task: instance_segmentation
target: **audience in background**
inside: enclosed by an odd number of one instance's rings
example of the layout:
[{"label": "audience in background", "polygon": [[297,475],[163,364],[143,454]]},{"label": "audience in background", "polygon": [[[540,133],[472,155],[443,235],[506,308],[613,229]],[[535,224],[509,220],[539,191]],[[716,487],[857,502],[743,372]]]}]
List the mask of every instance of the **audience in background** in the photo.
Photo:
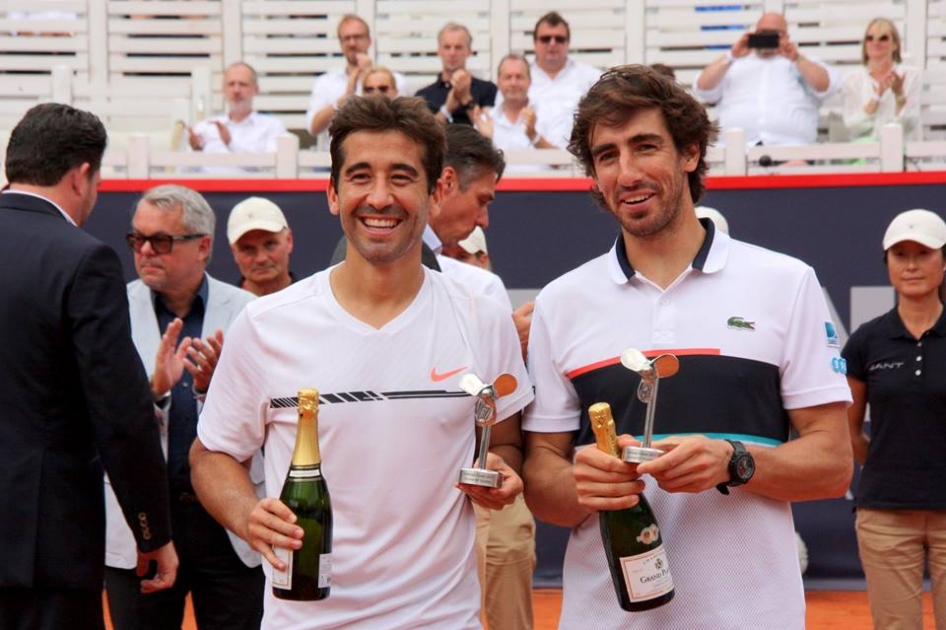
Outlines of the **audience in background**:
[{"label": "audience in background", "polygon": [[601,74],[600,70],[569,57],[571,34],[569,25],[559,13],[552,11],[542,16],[536,23],[533,35],[535,59],[531,66],[531,85],[528,98],[533,107],[540,108],[544,117],[548,118],[551,129],[547,140],[556,147],[566,148],[571,134],[573,119],[579,100],[597,80]]},{"label": "audience in background", "polygon": [[722,131],[738,126],[746,132],[746,146],[764,145],[773,146],[810,144],[817,140],[820,103],[838,87],[840,80],[837,72],[826,64],[802,54],[789,37],[786,19],[779,13],[766,13],[757,23],[754,31],[744,33],[725,54],[708,65],[698,76],[694,84],[695,94],[707,102],[715,105]]},{"label": "audience in background", "polygon": [[[348,97],[361,93],[361,79],[373,64],[372,58],[367,54],[372,41],[368,24],[363,18],[353,14],[346,14],[341,18],[337,30],[340,46],[346,61],[345,68],[326,72],[316,78],[312,89],[309,107],[306,113],[306,127],[310,134],[318,137],[323,149],[327,150],[328,145],[326,131],[333,118],[335,113]],[[398,93],[406,94],[406,81],[402,75],[396,72],[395,76]]]},{"label": "audience in background", "polygon": [[[287,133],[284,124],[275,116],[261,114],[254,110],[254,98],[259,92],[257,73],[251,66],[243,62],[238,62],[229,66],[224,74],[223,89],[227,110],[224,115],[201,121],[188,130],[189,145],[192,150],[213,153],[262,152],[276,152],[276,138]],[[204,172],[244,172],[240,167],[204,167]]]},{"label": "audience in background", "polygon": [[[497,83],[503,98],[500,104],[490,110],[477,111],[475,118],[475,126],[480,133],[491,139],[495,147],[504,151],[538,148],[557,148],[545,137],[551,133],[546,117],[539,120],[535,107],[530,103],[528,94],[531,83],[529,63],[520,55],[511,54],[504,57],[499,64],[497,74]],[[537,165],[519,165],[511,166],[509,171],[537,170]]]},{"label": "audience in background", "polygon": [[890,20],[883,18],[875,18],[868,24],[862,44],[862,65],[846,75],[842,85],[844,100],[844,122],[852,141],[879,141],[881,127],[892,122],[901,123],[906,140],[921,140],[920,107],[921,73],[917,68],[900,65],[902,60],[901,40],[898,30]]},{"label": "audience in background", "polygon": [[492,107],[496,99],[497,87],[494,83],[474,77],[466,68],[466,61],[472,54],[472,36],[465,26],[451,22],[445,25],[438,34],[438,47],[437,51],[442,63],[442,70],[437,80],[417,92],[417,96],[424,98],[431,110],[441,122],[472,124],[471,115],[475,107]]}]

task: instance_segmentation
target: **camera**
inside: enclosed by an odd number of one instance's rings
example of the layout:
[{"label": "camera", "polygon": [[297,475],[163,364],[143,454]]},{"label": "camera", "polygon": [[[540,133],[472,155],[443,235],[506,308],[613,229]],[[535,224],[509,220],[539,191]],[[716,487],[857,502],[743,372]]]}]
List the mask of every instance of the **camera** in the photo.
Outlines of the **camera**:
[{"label": "camera", "polygon": [[753,33],[749,35],[748,42],[748,47],[752,49],[775,49],[779,48],[780,42],[780,35],[777,33]]}]

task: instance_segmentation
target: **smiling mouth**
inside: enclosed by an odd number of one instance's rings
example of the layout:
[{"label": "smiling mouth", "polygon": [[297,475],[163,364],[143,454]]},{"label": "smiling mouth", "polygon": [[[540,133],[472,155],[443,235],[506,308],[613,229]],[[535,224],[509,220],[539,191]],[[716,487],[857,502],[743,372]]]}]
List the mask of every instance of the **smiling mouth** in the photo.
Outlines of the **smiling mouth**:
[{"label": "smiling mouth", "polygon": [[364,225],[369,228],[374,229],[390,230],[396,227],[401,222],[397,219],[389,218],[363,217],[361,220]]},{"label": "smiling mouth", "polygon": [[645,202],[652,198],[655,194],[649,193],[647,194],[643,194],[632,197],[626,197],[621,200],[621,203],[625,205],[637,205]]}]

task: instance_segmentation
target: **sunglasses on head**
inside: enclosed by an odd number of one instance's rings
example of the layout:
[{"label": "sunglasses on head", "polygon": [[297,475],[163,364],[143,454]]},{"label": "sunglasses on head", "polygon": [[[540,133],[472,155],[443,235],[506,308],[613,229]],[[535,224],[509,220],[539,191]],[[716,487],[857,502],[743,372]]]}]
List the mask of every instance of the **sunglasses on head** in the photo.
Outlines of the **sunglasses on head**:
[{"label": "sunglasses on head", "polygon": [[175,241],[188,241],[206,236],[206,234],[196,233],[181,235],[158,234],[150,236],[146,236],[132,232],[126,235],[126,241],[130,249],[139,254],[145,243],[150,243],[153,251],[157,254],[167,254],[171,252]]},{"label": "sunglasses on head", "polygon": [[391,90],[390,86],[383,85],[381,86],[365,86],[362,91],[367,94],[378,92],[383,94],[387,94]]},{"label": "sunglasses on head", "polygon": [[543,35],[538,37],[537,36],[537,40],[543,44],[549,44],[553,40],[559,44],[563,44],[567,42],[568,38],[563,35]]},{"label": "sunglasses on head", "polygon": [[890,37],[887,33],[876,38],[872,35],[866,35],[865,40],[867,42],[872,42],[876,39],[878,41],[882,42],[886,42],[890,40]]}]

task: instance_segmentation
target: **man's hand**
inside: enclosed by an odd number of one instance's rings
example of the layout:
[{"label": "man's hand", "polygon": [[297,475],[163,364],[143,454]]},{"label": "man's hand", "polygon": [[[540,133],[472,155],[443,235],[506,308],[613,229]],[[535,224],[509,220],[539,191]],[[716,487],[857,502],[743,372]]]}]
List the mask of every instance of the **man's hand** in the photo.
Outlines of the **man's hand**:
[{"label": "man's hand", "polygon": [[469,103],[472,99],[470,88],[471,90],[472,76],[464,69],[457,69],[452,75],[450,79],[451,88],[448,93],[445,105],[448,111],[452,112],[464,105]]},{"label": "man's hand", "polygon": [[136,573],[140,578],[148,572],[152,560],[157,564],[157,571],[153,578],[142,580],[141,585],[141,592],[145,594],[152,593],[172,587],[176,579],[179,564],[179,560],[172,541],[151,552],[138,552]]},{"label": "man's hand", "polygon": [[731,445],[724,440],[713,439],[700,435],[682,437],[670,437],[653,443],[653,447],[666,452],[652,461],[639,464],[638,469],[639,474],[650,474],[657,481],[660,488],[668,492],[684,492],[697,493],[714,487],[729,480],[729,463],[733,450]]},{"label": "man's hand", "polygon": [[[502,484],[500,488],[491,488],[470,484],[457,484],[457,488],[464,492],[475,504],[487,509],[496,510],[502,510],[505,506],[513,503],[515,499],[523,490],[523,483],[521,478],[497,453],[489,452],[487,456],[486,469],[498,471],[502,477]],[[474,466],[478,465],[475,461]]]},{"label": "man's hand", "polygon": [[[585,509],[595,511],[606,511],[630,508],[638,504],[640,495],[644,489],[644,482],[639,479],[638,465],[623,461],[590,445],[576,451],[573,473],[575,478],[579,504]],[[619,437],[618,443],[621,448],[640,444],[634,438],[625,435]]]},{"label": "man's hand", "polygon": [[494,132],[494,122],[491,114],[488,108],[484,108],[477,105],[473,107],[472,116],[472,121],[475,127],[480,134],[487,138],[492,139]]},{"label": "man's hand", "polygon": [[188,136],[188,140],[190,148],[194,151],[202,151],[204,147],[205,142],[202,136],[195,133],[193,127],[189,126],[187,128]]},{"label": "man's hand", "polygon": [[273,550],[273,546],[293,550],[301,548],[304,531],[301,527],[295,524],[297,517],[286,505],[276,498],[263,498],[252,511],[247,522],[245,540],[256,550],[275,568],[282,571],[287,569],[286,564],[276,556]]},{"label": "man's hand", "polygon": [[203,392],[207,391],[221,352],[223,343],[223,331],[218,329],[215,334],[207,338],[205,342],[199,339],[190,340],[186,352],[187,361],[183,364],[194,379],[194,391]]},{"label": "man's hand", "polygon": [[800,61],[801,56],[795,44],[792,42],[787,34],[782,34],[780,38],[779,50],[779,54],[785,57],[794,63]]},{"label": "man's hand", "polygon": [[190,338],[186,338],[177,346],[183,326],[183,320],[176,317],[168,326],[161,338],[156,355],[154,372],[151,381],[152,396],[156,400],[164,396],[175,386],[182,376],[184,368],[184,357],[190,345]]},{"label": "man's hand", "polygon": [[733,57],[736,58],[746,57],[751,51],[748,44],[750,33],[746,32],[733,44],[730,50]]}]

